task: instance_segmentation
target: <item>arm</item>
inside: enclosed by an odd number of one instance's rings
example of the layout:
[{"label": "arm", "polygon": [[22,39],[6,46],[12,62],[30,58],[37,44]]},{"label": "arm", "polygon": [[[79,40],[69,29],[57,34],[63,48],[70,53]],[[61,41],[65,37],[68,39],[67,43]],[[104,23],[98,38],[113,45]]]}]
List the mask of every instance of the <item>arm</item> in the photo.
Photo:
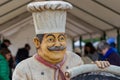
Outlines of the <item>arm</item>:
[{"label": "arm", "polygon": [[8,64],[6,60],[1,60],[0,63],[0,80],[10,80],[9,77],[9,68]]},{"label": "arm", "polygon": [[94,64],[86,64],[84,65],[78,66],[67,70],[65,73],[65,76],[69,78],[72,78],[81,74],[91,72],[96,72],[100,71],[103,72],[101,71],[105,72],[103,71],[115,74],[120,75],[120,70],[119,72],[120,68],[120,67],[112,65],[111,66],[104,69],[98,68],[99,67]]}]

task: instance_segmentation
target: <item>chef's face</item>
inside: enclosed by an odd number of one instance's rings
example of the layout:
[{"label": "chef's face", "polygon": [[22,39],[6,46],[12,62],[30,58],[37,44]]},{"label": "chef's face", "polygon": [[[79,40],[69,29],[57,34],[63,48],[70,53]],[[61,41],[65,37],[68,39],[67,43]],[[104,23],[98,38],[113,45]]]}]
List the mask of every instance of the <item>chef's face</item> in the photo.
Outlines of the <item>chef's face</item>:
[{"label": "chef's face", "polygon": [[65,34],[61,33],[53,33],[51,34],[45,34],[41,43],[40,44],[40,48],[38,48],[38,53],[41,57],[49,62],[53,63],[57,63],[61,61],[64,57],[66,50],[66,39]]}]

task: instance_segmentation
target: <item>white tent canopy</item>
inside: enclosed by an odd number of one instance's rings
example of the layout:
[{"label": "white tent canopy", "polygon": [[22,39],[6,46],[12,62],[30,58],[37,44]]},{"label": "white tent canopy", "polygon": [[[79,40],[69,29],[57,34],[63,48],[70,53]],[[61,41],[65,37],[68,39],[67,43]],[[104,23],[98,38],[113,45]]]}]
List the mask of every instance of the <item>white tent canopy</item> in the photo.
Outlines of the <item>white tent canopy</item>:
[{"label": "white tent canopy", "polygon": [[[117,34],[120,30],[120,0],[60,0],[62,1],[66,1],[72,4],[73,5],[73,9],[68,11],[67,17],[66,32],[67,36],[69,36],[73,41],[73,39],[77,41],[79,38],[81,36],[83,40],[91,38],[100,38],[105,32],[108,38],[109,37],[115,37],[116,39]],[[33,37],[35,36],[34,31],[32,18],[32,14],[31,13],[27,11],[26,7],[28,3],[36,1],[49,1],[47,0],[19,0],[21,1],[15,0],[0,0],[0,34],[1,34],[7,38],[9,38],[17,47],[23,46],[23,44],[27,42],[33,45],[32,40]],[[79,42],[76,42],[75,45],[78,46]],[[82,44],[83,45],[84,45],[83,41]]]},{"label": "white tent canopy", "polygon": [[[120,0],[63,0],[61,1],[66,1],[72,4],[73,5],[73,9],[68,11],[67,21],[67,25],[66,31],[67,35],[71,36],[72,38],[76,38],[82,35],[83,39],[91,38],[88,36],[92,36],[93,38],[97,37],[101,37],[103,34],[103,32],[106,32],[107,36],[116,36],[117,34],[117,30],[119,30],[120,28],[120,9],[119,10],[120,4],[119,6]],[[20,27],[26,23],[31,25],[32,26],[34,25],[30,23],[32,23],[32,19],[33,18],[29,19],[28,18],[32,16],[31,13],[28,12],[26,8],[26,5],[31,2],[36,1],[49,1],[47,0],[19,0],[21,1],[13,0],[1,0],[0,3],[0,32],[2,35],[2,31],[7,29],[8,30],[7,28],[9,28],[17,24],[21,21],[27,19],[25,22],[20,24],[17,26],[15,27]],[[14,35],[13,32],[15,32],[16,31],[10,31],[13,33],[10,34]]]}]

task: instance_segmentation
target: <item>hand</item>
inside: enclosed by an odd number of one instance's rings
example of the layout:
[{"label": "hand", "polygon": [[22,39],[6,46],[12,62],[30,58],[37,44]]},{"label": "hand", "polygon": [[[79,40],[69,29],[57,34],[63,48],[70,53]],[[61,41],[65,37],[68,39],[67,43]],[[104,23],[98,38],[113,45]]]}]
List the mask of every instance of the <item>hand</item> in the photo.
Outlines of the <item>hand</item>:
[{"label": "hand", "polygon": [[111,64],[107,61],[95,61],[95,63],[98,67],[103,69],[109,67],[110,65]]}]

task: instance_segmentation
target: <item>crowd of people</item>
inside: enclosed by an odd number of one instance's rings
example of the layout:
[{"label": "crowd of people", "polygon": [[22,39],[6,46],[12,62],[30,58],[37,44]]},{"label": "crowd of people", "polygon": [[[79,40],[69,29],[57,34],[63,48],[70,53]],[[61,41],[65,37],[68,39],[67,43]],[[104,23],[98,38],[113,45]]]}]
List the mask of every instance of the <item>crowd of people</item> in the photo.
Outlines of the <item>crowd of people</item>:
[{"label": "crowd of people", "polygon": [[15,57],[13,56],[11,52],[12,52],[10,48],[9,48],[11,44],[11,41],[7,39],[4,39],[2,43],[1,41],[0,48],[0,80],[12,80],[12,76],[13,70],[18,63],[25,59],[29,57],[30,44],[29,46],[29,44],[25,44],[25,47],[23,48],[18,49],[18,50]]},{"label": "crowd of people", "polygon": [[[109,64],[120,66],[120,58],[117,48],[114,46],[113,48],[113,42],[111,47],[111,44],[107,43],[107,41],[102,41],[100,42],[99,42],[96,48],[95,48],[91,42],[87,42],[84,47],[84,55],[87,56],[93,61],[99,60],[103,61],[106,60],[104,61],[108,61],[111,63]],[[114,44],[115,46],[115,43]]]}]

